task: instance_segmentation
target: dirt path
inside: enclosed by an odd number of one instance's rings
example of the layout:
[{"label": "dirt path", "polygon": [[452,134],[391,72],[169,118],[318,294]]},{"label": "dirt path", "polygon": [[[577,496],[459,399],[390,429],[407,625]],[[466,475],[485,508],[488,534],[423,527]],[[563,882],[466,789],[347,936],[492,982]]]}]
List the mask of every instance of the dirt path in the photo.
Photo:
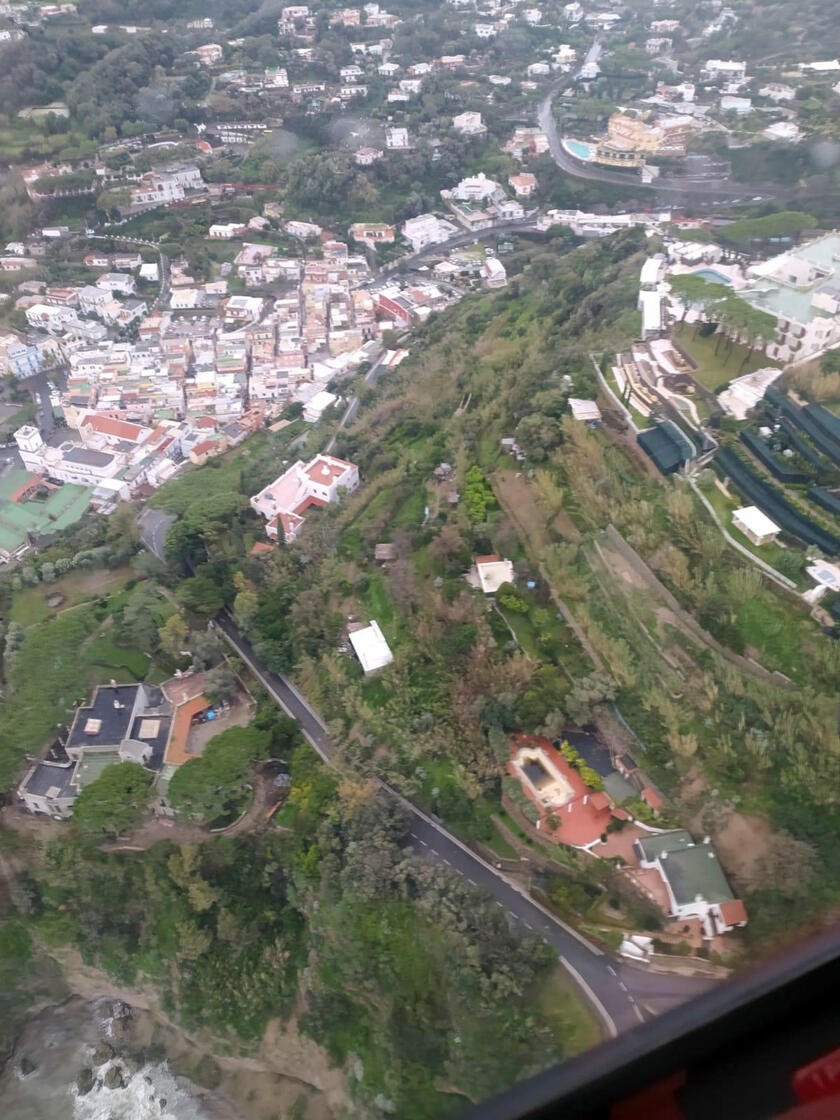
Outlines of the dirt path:
[{"label": "dirt path", "polygon": [[147,821],[129,838],[119,843],[105,846],[105,850],[118,851],[138,851],[147,850],[162,840],[170,840],[174,843],[201,843],[217,835],[232,837],[245,832],[256,831],[265,826],[267,812],[277,799],[277,792],[270,778],[259,775],[254,779],[254,794],[251,805],[244,815],[225,829],[210,832],[207,828],[164,818],[158,818]]}]

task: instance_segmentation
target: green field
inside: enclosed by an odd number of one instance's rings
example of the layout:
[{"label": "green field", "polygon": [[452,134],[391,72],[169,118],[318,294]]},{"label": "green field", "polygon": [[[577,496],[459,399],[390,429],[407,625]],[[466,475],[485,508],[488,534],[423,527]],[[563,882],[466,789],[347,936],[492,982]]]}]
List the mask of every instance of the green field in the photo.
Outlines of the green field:
[{"label": "green field", "polygon": [[[15,596],[11,613],[14,621],[30,620],[18,650],[5,656],[6,692],[0,707],[0,782],[8,787],[26,756],[38,754],[69,721],[78,702],[89,697],[93,688],[112,679],[124,684],[145,679],[152,663],[148,654],[140,649],[117,646],[113,639],[112,614],[123,606],[129,593],[121,589],[130,570],[123,568],[112,573],[99,571],[77,572],[52,585],[24,590]],[[43,596],[57,589],[81,602],[46,619],[43,615]],[[158,626],[174,609],[161,594],[152,609]],[[169,675],[155,665],[154,678],[159,681]],[[114,589],[106,599],[102,597],[109,583]]]},{"label": "green field", "polygon": [[725,339],[718,346],[718,338],[714,335],[703,337],[699,333],[695,336],[693,326],[682,324],[675,327],[673,335],[680,345],[698,365],[693,374],[696,380],[708,390],[716,392],[734,378],[774,364],[758,349],[747,358],[748,350],[736,342],[731,347]]},{"label": "green field", "polygon": [[[42,622],[55,615],[80,604],[117,590],[135,576],[133,570],[127,566],[107,571],[73,571],[52,584],[26,588],[14,594],[9,619],[27,627]],[[64,595],[64,602],[55,607],[50,607],[46,599],[57,593]]]}]

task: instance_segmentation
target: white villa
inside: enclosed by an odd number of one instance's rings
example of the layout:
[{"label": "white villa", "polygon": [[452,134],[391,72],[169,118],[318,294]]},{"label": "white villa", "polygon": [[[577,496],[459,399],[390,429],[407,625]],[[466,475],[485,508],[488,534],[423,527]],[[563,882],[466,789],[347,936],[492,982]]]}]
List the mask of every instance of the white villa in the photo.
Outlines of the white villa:
[{"label": "white villa", "polygon": [[352,492],[359,486],[358,467],[354,464],[331,456],[320,454],[306,464],[299,460],[272,483],[250,499],[251,507],[267,521],[266,534],[271,540],[277,540],[281,533],[288,544],[296,538],[304,522],[304,514],[310,507],[321,507],[340,500],[342,491]]},{"label": "white villa", "polygon": [[825,350],[840,344],[840,234],[834,232],[748,269],[750,286],[738,293],[751,304],[777,318],[777,339],[766,348],[769,358],[783,362],[798,361],[815,356]]}]

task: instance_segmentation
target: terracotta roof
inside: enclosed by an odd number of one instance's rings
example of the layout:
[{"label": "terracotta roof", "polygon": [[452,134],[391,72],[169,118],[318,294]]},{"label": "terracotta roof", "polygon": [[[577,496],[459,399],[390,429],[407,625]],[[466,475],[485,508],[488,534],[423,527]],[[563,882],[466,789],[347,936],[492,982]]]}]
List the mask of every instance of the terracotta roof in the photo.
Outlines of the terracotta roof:
[{"label": "terracotta roof", "polygon": [[85,417],[82,426],[90,428],[102,434],[136,442],[139,438],[143,429],[139,426],[98,414],[92,414]]},{"label": "terracotta roof", "polygon": [[719,904],[720,915],[727,926],[735,926],[747,922],[747,912],[743,901],[739,899],[733,899]]},{"label": "terracotta roof", "polygon": [[347,470],[352,468],[353,464],[333,457],[317,456],[305,469],[305,473],[311,481],[323,484],[331,483],[342,476]]},{"label": "terracotta roof", "polygon": [[651,808],[656,810],[662,807],[664,803],[663,799],[656,790],[649,786],[645,786],[641,792],[641,797]]},{"label": "terracotta roof", "polygon": [[204,696],[200,695],[180,705],[176,711],[173,721],[164,761],[168,764],[178,766],[195,756],[188,754],[186,749],[192,722],[192,717],[209,707],[209,702]]},{"label": "terracotta roof", "polygon": [[219,440],[209,439],[200,442],[193,447],[192,454],[199,456],[207,454],[220,446]]},{"label": "terracotta roof", "polygon": [[498,555],[494,554],[488,554],[486,555],[476,556],[475,561],[476,566],[488,563],[495,563],[499,561]]},{"label": "terracotta roof", "polygon": [[304,500],[299,503],[291,512],[296,515],[301,515],[308,509],[312,507],[325,508],[329,503],[322,499],[309,495]]},{"label": "terracotta roof", "polygon": [[[583,780],[576,768],[572,767],[547,738],[517,733],[512,736],[513,755],[522,748],[539,749],[547,756],[571,787],[574,796],[561,807],[553,810],[548,808],[534,796],[526,784],[522,785],[523,791],[543,813],[543,819],[553,815],[559,824],[554,832],[545,827],[544,834],[558,842],[582,848],[596,842],[605,831],[613,815],[608,796],[602,791],[593,791]],[[515,777],[519,777],[512,761],[508,764],[508,771]]]},{"label": "terracotta roof", "polygon": [[274,551],[274,546],[262,541],[255,542],[250,551],[250,555],[255,556],[261,556],[269,554]]}]

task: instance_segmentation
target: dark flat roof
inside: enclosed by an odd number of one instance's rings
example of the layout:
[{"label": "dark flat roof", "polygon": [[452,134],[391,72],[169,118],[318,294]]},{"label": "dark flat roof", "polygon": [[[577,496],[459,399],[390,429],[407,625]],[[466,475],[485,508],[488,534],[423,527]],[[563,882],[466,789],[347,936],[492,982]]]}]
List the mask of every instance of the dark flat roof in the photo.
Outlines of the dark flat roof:
[{"label": "dark flat roof", "polygon": [[34,796],[45,797],[49,791],[56,791],[51,796],[60,797],[67,796],[75,792],[71,785],[71,780],[74,770],[74,764],[54,765],[42,761],[38,763],[27,780],[20,787]]},{"label": "dark flat roof", "polygon": [[[127,738],[151,745],[152,754],[147,764],[148,768],[159,769],[162,764],[172,720],[172,708],[159,688],[140,684],[130,685],[100,686],[91,704],[77,710],[67,741],[67,748],[97,747],[101,749],[110,747],[117,748]],[[86,731],[91,721],[100,721],[99,729]]]},{"label": "dark flat roof", "polygon": [[67,462],[83,464],[91,466],[104,467],[113,461],[113,455],[107,453],[85,448],[75,447],[64,453],[64,457]]},{"label": "dark flat roof", "polygon": [[[139,685],[123,685],[121,686],[103,686],[98,689],[91,706],[82,706],[77,710],[66,745],[70,748],[90,746],[117,746],[127,735],[131,720]],[[100,720],[100,729],[85,731],[88,721]]]}]

